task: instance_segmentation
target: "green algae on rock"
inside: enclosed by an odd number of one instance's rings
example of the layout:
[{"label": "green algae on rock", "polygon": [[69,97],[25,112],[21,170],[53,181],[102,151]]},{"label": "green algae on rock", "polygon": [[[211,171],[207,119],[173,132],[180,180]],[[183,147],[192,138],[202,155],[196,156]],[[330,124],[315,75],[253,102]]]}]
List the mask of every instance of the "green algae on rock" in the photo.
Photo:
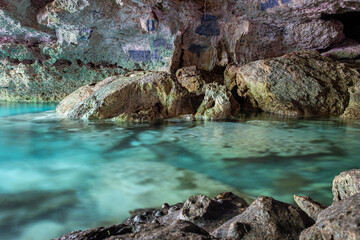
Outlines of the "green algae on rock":
[{"label": "green algae on rock", "polygon": [[348,89],[356,84],[360,81],[360,67],[356,65],[339,62],[322,56],[316,51],[301,51],[287,54],[281,57],[253,62],[243,66],[238,69],[236,81],[237,83],[239,96],[252,107],[263,111],[285,115],[294,115],[339,116],[344,113],[349,105],[350,96]]}]

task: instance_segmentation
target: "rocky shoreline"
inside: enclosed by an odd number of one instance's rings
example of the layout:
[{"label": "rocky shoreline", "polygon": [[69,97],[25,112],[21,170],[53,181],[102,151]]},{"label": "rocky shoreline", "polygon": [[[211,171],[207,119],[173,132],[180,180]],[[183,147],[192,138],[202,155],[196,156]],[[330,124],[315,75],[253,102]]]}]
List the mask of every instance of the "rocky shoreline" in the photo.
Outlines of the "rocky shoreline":
[{"label": "rocky shoreline", "polygon": [[165,203],[160,209],[145,209],[132,212],[133,216],[121,224],[108,227],[103,227],[82,231],[76,231],[55,239],[59,240],[89,240],[144,239],[224,239],[228,240],[243,239],[293,239],[310,240],[314,239],[353,240],[360,239],[360,169],[354,169],[342,173],[334,178],[332,187],[333,197],[333,203],[329,206],[317,202],[306,196],[294,196],[297,206],[278,201],[270,197],[262,196],[250,204],[243,199],[230,192],[221,193],[213,199],[203,195],[190,196],[186,202],[170,206]]}]

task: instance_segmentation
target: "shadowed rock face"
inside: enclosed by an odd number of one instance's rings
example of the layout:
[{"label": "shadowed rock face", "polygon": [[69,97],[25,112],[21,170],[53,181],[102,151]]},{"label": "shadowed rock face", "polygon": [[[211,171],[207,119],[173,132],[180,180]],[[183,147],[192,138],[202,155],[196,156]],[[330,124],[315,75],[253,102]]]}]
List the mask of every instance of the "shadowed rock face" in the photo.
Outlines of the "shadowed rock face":
[{"label": "shadowed rock face", "polygon": [[[357,1],[335,0],[307,1],[303,0],[263,0],[229,1],[221,0],[193,1],[167,0],[162,1],[128,0],[24,0],[21,5],[12,0],[3,0],[0,4],[0,23],[2,27],[0,35],[0,73],[0,99],[36,101],[58,101],[79,87],[94,82],[98,82],[107,77],[124,73],[128,70],[149,70],[175,72],[178,68],[195,65],[200,69],[210,71],[217,67],[223,67],[230,62],[242,65],[255,60],[280,56],[286,53],[303,49],[324,49],[343,40],[344,36],[342,23],[332,19],[322,19],[321,15],[342,12],[356,11],[360,5]],[[61,69],[53,64],[59,60],[66,61],[72,65]],[[78,73],[78,66],[83,72],[92,71],[91,77]],[[62,89],[59,83],[65,83]],[[51,93],[57,89],[56,95]]]}]

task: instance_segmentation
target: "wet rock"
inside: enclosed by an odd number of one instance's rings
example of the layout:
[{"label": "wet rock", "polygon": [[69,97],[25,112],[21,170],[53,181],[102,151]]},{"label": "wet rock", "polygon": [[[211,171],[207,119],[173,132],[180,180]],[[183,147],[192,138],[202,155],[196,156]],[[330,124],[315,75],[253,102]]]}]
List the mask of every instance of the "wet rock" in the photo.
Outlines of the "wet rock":
[{"label": "wet rock", "polygon": [[188,96],[189,93],[178,84],[169,74],[163,73],[154,73],[139,72],[126,76],[111,77],[96,85],[93,93],[73,106],[73,102],[80,97],[77,97],[79,92],[73,94],[63,100],[57,110],[58,114],[71,118],[96,119],[103,119],[117,117],[121,120],[134,121],[140,121],[165,118],[178,116],[184,114],[192,113],[193,109]]},{"label": "wet rock", "polygon": [[154,216],[156,217],[160,217],[165,215],[163,211],[157,211]]},{"label": "wet rock", "polygon": [[333,183],[332,189],[333,197],[333,201],[339,201],[347,198],[352,196],[353,195],[360,193],[360,169],[354,169],[352,170],[346,171],[341,173],[337,176],[334,178]]},{"label": "wet rock", "polygon": [[223,224],[212,233],[213,236],[219,238],[234,236],[244,237],[244,239],[298,239],[299,236],[302,230],[312,225],[314,222],[307,214],[300,209],[291,205],[277,201],[269,197],[260,197],[255,201],[241,214],[234,217]]},{"label": "wet rock", "polygon": [[246,102],[250,104],[253,108],[268,112],[286,115],[306,115],[329,116],[339,116],[344,113],[349,103],[350,95],[348,91],[349,87],[354,86],[360,79],[360,72],[358,66],[335,61],[329,58],[325,57],[314,51],[304,51],[291,53],[278,58],[264,60],[253,62],[241,67],[238,72],[237,77],[238,94]]},{"label": "wet rock", "polygon": [[201,104],[196,113],[195,118],[200,119],[214,119],[212,120],[221,119],[225,119],[234,116],[238,113],[240,109],[240,105],[236,101],[232,95],[226,88],[226,87],[217,83],[205,84],[204,88],[205,92],[205,96]]},{"label": "wet rock", "polygon": [[317,217],[321,211],[328,207],[327,206],[317,202],[306,196],[300,196],[294,195],[294,199],[298,206],[305,212],[315,221],[316,221]]},{"label": "wet rock", "polygon": [[301,233],[300,240],[321,239],[346,240],[354,239],[358,239],[360,235],[360,230],[359,226],[360,218],[360,194],[358,193],[340,201],[336,201],[330,206],[324,210],[319,214],[315,225],[305,230]]},{"label": "wet rock", "polygon": [[132,217],[138,215],[140,215],[144,213],[148,213],[153,211],[157,209],[151,208],[147,208],[145,209],[136,209],[129,211],[129,212]]}]

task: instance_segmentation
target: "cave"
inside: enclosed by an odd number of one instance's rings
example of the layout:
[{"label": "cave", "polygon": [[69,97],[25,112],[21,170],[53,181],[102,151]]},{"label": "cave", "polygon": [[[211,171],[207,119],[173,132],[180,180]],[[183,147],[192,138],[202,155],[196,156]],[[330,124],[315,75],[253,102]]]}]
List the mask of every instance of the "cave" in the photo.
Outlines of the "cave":
[{"label": "cave", "polygon": [[352,12],[348,12],[339,14],[324,14],[321,19],[328,20],[336,20],[341,22],[344,26],[344,33],[347,38],[360,42],[360,11],[356,11]]}]

